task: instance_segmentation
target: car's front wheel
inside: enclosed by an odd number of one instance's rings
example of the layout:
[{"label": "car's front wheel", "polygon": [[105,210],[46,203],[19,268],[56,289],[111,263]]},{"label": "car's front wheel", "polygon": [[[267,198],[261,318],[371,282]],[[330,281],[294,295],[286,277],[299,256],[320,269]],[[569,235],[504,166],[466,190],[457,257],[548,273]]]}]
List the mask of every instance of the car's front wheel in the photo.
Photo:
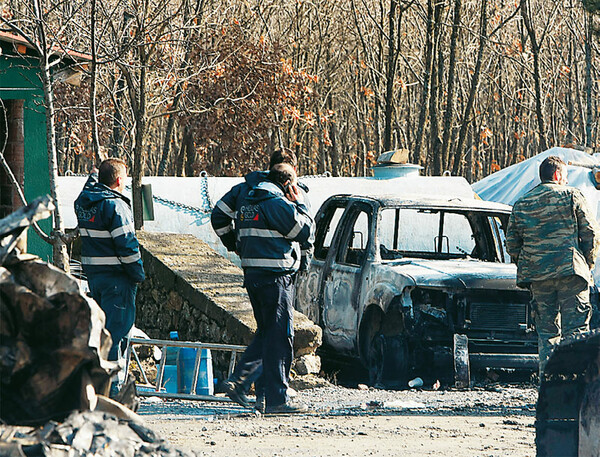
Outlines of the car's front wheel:
[{"label": "car's front wheel", "polygon": [[410,375],[410,353],[407,339],[401,335],[385,335],[378,331],[371,340],[369,348],[368,361],[369,381],[372,386],[384,388],[398,388],[405,387]]}]

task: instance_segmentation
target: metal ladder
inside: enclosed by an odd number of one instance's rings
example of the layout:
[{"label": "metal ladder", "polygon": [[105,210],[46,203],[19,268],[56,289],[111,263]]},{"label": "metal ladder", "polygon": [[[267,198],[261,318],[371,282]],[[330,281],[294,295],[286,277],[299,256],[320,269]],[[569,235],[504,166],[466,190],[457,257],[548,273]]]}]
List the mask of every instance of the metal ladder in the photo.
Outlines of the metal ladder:
[{"label": "metal ladder", "polygon": [[[202,349],[208,349],[216,351],[226,351],[231,352],[231,356],[228,371],[228,377],[233,372],[237,359],[237,354],[245,351],[247,346],[171,340],[162,340],[131,337],[129,338],[125,357],[126,361],[126,382],[130,375],[129,370],[132,354],[139,367],[143,378],[147,386],[152,386],[147,377],[134,346],[136,345],[159,346],[162,353],[160,362],[157,371],[157,376],[156,383],[153,390],[137,390],[138,396],[155,396],[165,398],[226,402],[232,402],[228,397],[213,395],[203,395],[195,394],[200,366]],[[172,393],[161,390],[164,374],[164,369],[166,357],[166,347],[193,348],[197,349],[194,370],[193,380],[190,393]]]}]

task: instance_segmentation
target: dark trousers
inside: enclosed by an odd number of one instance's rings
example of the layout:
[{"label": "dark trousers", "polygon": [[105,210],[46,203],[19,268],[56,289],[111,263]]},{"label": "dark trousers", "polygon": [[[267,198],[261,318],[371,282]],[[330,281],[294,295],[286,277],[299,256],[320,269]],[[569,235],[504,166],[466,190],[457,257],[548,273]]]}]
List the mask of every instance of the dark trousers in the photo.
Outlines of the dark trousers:
[{"label": "dark trousers", "polygon": [[244,284],[250,299],[257,325],[257,331],[254,338],[244,353],[232,377],[241,383],[245,387],[249,387],[252,381],[256,380],[257,394],[264,390],[267,407],[273,407],[284,403],[288,400],[286,394],[293,353],[293,308],[294,286],[292,275],[279,275],[245,274]]},{"label": "dark trousers", "polygon": [[255,386],[256,396],[264,396],[264,388],[262,358],[262,340],[255,337],[245,350],[237,364],[235,370],[229,378],[229,380],[241,385],[243,392],[247,394],[254,382]]},{"label": "dark trousers", "polygon": [[102,309],[106,316],[106,321],[105,326],[111,335],[113,344],[110,351],[108,359],[117,361],[119,345],[123,339],[129,332],[133,325],[135,320],[135,300],[137,285],[131,282],[127,277],[108,275],[96,275],[92,277],[88,277],[88,282],[91,294],[94,299]]}]

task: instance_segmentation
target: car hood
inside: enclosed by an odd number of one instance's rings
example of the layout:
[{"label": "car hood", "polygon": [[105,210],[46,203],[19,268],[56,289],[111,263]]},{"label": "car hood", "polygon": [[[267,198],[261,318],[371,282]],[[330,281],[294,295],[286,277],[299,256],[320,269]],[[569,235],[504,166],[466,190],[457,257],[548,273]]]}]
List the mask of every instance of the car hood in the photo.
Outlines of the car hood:
[{"label": "car hood", "polygon": [[443,261],[437,260],[413,259],[407,258],[387,263],[387,266],[399,274],[410,278],[416,286],[420,286],[465,289],[519,290],[516,284],[516,265],[469,260],[464,259]]}]

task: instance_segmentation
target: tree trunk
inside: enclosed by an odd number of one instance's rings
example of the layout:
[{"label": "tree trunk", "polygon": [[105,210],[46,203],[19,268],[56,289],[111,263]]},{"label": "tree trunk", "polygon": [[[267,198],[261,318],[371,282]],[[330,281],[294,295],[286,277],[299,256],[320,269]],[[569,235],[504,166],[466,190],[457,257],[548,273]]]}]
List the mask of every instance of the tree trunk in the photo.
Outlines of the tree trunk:
[{"label": "tree trunk", "polygon": [[[123,117],[122,112],[122,102],[125,91],[126,76],[124,73],[122,67],[120,72],[117,77],[114,98],[114,110],[112,136],[110,147],[110,155],[113,157],[119,157],[119,150],[122,140]],[[128,24],[134,17],[128,14],[124,15],[121,30],[123,35],[120,47],[120,52],[123,54],[127,46],[127,39],[124,32]]]},{"label": "tree trunk", "polygon": [[461,18],[461,0],[455,0],[453,23],[450,45],[450,50],[448,74],[447,99],[443,125],[444,129],[442,143],[442,169],[447,170],[450,166],[449,161],[452,127],[454,120],[454,103],[456,56],[458,38],[458,34]]},{"label": "tree trunk", "polygon": [[176,117],[175,111],[177,110],[182,94],[179,82],[177,85],[177,93],[173,100],[172,109],[174,112],[170,114],[168,119],[167,126],[165,130],[165,136],[162,151],[161,159],[159,163],[158,170],[158,176],[165,176],[166,171],[167,167],[171,144],[173,131],[174,129]]},{"label": "tree trunk", "polygon": [[575,115],[573,97],[573,67],[574,63],[573,52],[573,39],[569,43],[569,49],[567,65],[569,69],[567,91],[566,95],[567,111],[567,134],[565,139],[568,144],[572,144],[574,142],[574,138],[573,134],[575,121],[574,123]]},{"label": "tree trunk", "polygon": [[435,4],[434,19],[434,54],[438,53],[437,61],[434,59],[433,69],[431,79],[431,91],[429,107],[430,123],[431,148],[433,161],[433,176],[440,176],[442,173],[441,152],[440,123],[439,102],[441,81],[443,72],[442,67],[443,58],[441,42],[441,17],[443,4],[439,2]]},{"label": "tree trunk", "polygon": [[140,57],[139,79],[138,81],[137,98],[138,102],[135,114],[136,123],[135,134],[135,144],[133,161],[132,180],[132,188],[134,225],[136,230],[143,229],[143,209],[141,188],[144,171],[145,158],[144,153],[144,140],[146,128],[146,93],[145,89],[147,65],[147,61],[144,46],[142,43],[139,47]]},{"label": "tree trunk", "polygon": [[472,114],[480,76],[484,50],[487,39],[487,4],[488,0],[481,0],[479,40],[479,46],[477,58],[467,102],[464,112],[461,127],[458,136],[458,140],[452,170],[452,175],[458,175],[460,170],[464,155],[464,146]]},{"label": "tree trunk", "polygon": [[35,13],[36,20],[37,38],[41,48],[40,65],[40,71],[42,82],[46,112],[46,136],[48,151],[48,158],[50,193],[56,207],[53,214],[53,231],[50,238],[53,248],[53,264],[69,273],[69,258],[67,252],[66,245],[62,238],[64,235],[64,226],[59,207],[59,194],[57,182],[58,170],[55,125],[54,96],[52,85],[45,27],[41,10],[38,0],[33,0],[33,6]]},{"label": "tree trunk", "polygon": [[534,68],[533,74],[535,91],[535,109],[538,127],[538,131],[540,140],[540,148],[543,152],[548,149],[548,144],[546,136],[546,130],[543,107],[543,102],[541,90],[540,57],[540,49],[535,31],[531,22],[531,13],[528,0],[521,0],[521,13],[531,44],[533,58]]},{"label": "tree trunk", "polygon": [[415,138],[414,161],[419,163],[424,167],[426,164],[426,157],[422,153],[422,146],[426,121],[430,91],[430,84],[433,62],[433,52],[434,16],[433,0],[428,0],[427,5],[427,27],[425,49],[425,54],[423,76],[423,86],[421,95],[419,119]]},{"label": "tree trunk", "polygon": [[90,118],[92,134],[92,148],[95,159],[97,163],[101,162],[99,139],[97,117],[97,104],[96,100],[97,86],[96,77],[97,79],[97,60],[96,37],[96,33],[95,29],[96,25],[96,0],[90,0],[90,44],[91,50],[90,77]]},{"label": "tree trunk", "polygon": [[592,29],[592,19],[590,13],[586,13],[586,32],[585,49],[586,71],[586,81],[585,85],[586,89],[586,109],[585,140],[585,146],[589,147],[593,147],[593,141],[592,128],[594,119],[593,108],[594,99],[593,98],[592,64],[592,55],[591,42],[593,38]]},{"label": "tree trunk", "polygon": [[395,35],[396,31],[395,16],[398,3],[398,0],[390,0],[390,7],[388,15],[389,28],[388,35],[388,57],[387,66],[386,85],[384,130],[383,141],[383,151],[388,151],[392,149],[392,121],[394,100],[393,96],[393,92],[396,69],[396,54],[395,43],[396,45]]}]

